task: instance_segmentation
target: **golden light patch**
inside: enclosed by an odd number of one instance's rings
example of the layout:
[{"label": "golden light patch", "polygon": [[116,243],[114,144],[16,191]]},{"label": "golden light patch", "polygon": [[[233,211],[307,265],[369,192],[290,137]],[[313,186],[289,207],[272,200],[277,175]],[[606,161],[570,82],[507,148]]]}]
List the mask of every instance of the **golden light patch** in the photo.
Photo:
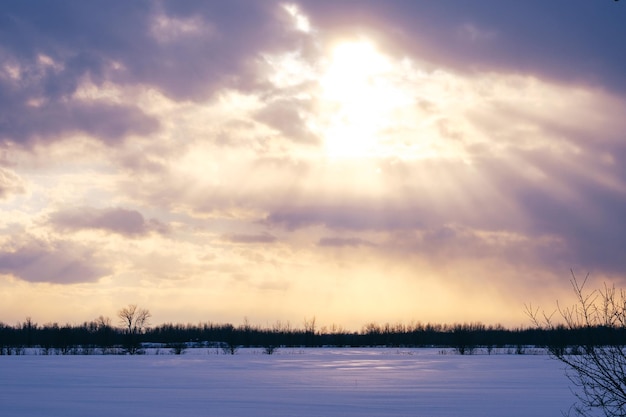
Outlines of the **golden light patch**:
[{"label": "golden light patch", "polygon": [[368,156],[380,152],[379,145],[385,130],[393,124],[393,112],[409,101],[394,81],[394,70],[392,61],[377,50],[373,44],[367,41],[340,42],[332,51],[328,67],[320,80],[322,91],[321,100],[323,112],[328,115],[327,123],[322,133],[325,140],[326,151],[329,156],[340,158],[351,158]]}]

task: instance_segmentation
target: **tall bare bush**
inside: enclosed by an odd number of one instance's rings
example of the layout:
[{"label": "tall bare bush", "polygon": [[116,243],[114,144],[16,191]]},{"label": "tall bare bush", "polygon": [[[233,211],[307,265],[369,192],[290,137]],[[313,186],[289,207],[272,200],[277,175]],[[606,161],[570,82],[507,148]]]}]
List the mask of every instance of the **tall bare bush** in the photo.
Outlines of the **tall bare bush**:
[{"label": "tall bare bush", "polygon": [[557,302],[555,313],[549,314],[529,306],[525,309],[536,327],[549,330],[552,338],[547,345],[550,355],[567,366],[567,376],[576,388],[575,393],[578,400],[572,410],[576,415],[583,416],[597,415],[597,411],[608,417],[626,416],[626,292],[605,284],[601,289],[587,290],[588,274],[581,282],[572,271],[570,282],[576,298],[575,304],[569,307],[563,307]]}]

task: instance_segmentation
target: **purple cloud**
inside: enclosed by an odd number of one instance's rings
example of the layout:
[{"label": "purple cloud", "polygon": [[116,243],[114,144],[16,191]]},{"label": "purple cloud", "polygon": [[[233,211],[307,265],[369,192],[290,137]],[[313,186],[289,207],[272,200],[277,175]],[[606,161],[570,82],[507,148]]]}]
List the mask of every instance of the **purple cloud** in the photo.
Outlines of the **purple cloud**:
[{"label": "purple cloud", "polygon": [[347,247],[370,246],[374,245],[370,242],[360,238],[356,238],[330,237],[323,237],[318,242],[318,246],[325,247]]},{"label": "purple cloud", "polygon": [[541,4],[530,2],[504,3],[497,0],[483,0],[469,4],[461,4],[453,0],[444,0],[434,3],[409,0],[394,0],[382,2],[375,0],[360,1],[357,6],[351,1],[322,2],[314,0],[301,0],[302,10],[327,31],[342,34],[369,34],[380,41],[386,51],[394,50],[399,54],[409,53],[416,57],[460,70],[474,72],[478,68],[498,69],[509,72],[534,74],[559,81],[582,81],[602,85],[610,89],[625,90],[626,56],[618,39],[626,38],[626,27],[623,23],[624,4],[611,1],[590,2],[585,0],[572,0],[565,6],[561,4]]},{"label": "purple cloud", "polygon": [[279,225],[291,230],[318,225],[322,225],[335,230],[389,230],[422,228],[425,224],[422,215],[423,209],[409,205],[397,207],[384,205],[359,204],[355,201],[354,204],[344,203],[321,205],[293,206],[287,206],[275,209],[267,217],[265,221],[271,224]]},{"label": "purple cloud", "polygon": [[276,19],[276,3],[236,0],[227,2],[175,3],[133,2],[115,1],[99,5],[67,1],[33,7],[18,3],[7,3],[0,6],[0,35],[4,76],[0,76],[0,140],[30,146],[35,138],[41,141],[57,140],[60,134],[79,131],[90,134],[107,143],[116,142],[128,134],[145,134],[158,130],[159,122],[133,105],[108,102],[83,103],[72,98],[82,81],[88,80],[99,87],[107,81],[120,85],[145,85],[156,89],[173,98],[190,99],[206,99],[218,88],[226,85],[253,89],[258,81],[252,64],[260,50],[273,50],[280,44],[296,42]]},{"label": "purple cloud", "polygon": [[222,238],[228,242],[237,243],[249,244],[264,243],[274,243],[277,239],[276,237],[270,234],[265,233],[261,234],[236,234],[226,235]]},{"label": "purple cloud", "polygon": [[16,142],[27,146],[35,143],[58,139],[64,134],[82,132],[93,136],[110,145],[114,145],[130,134],[150,134],[158,129],[158,121],[144,114],[139,108],[123,105],[114,105],[106,103],[79,103],[75,102],[61,103],[45,103],[39,107],[33,107],[17,105],[9,109],[2,117],[0,124],[0,139],[11,142]]},{"label": "purple cloud", "polygon": [[55,212],[50,217],[50,223],[56,227],[63,230],[96,229],[129,237],[138,237],[143,236],[151,232],[164,233],[168,232],[168,227],[164,224],[154,219],[146,220],[139,211],[120,208],[97,209],[88,207],[75,208],[77,209]]},{"label": "purple cloud", "polygon": [[287,100],[283,99],[269,103],[268,105],[256,113],[255,119],[281,132],[287,139],[299,142],[314,144],[319,144],[320,138],[317,137],[306,127],[303,113],[310,112],[309,108],[310,104],[301,100]]},{"label": "purple cloud", "polygon": [[0,273],[12,275],[25,281],[34,282],[46,282],[58,284],[69,284],[85,282],[93,282],[110,273],[109,269],[99,264],[95,258],[93,250],[78,245],[63,241],[45,242],[32,239],[26,242],[18,243],[12,246],[1,248],[0,253]]}]

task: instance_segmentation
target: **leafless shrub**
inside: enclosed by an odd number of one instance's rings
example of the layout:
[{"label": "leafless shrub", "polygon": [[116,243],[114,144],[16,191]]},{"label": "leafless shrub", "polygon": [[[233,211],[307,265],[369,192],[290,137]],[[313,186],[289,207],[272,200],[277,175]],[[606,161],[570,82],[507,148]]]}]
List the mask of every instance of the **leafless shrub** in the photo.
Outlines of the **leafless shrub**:
[{"label": "leafless shrub", "polygon": [[[626,416],[626,292],[605,284],[603,288],[589,291],[585,288],[589,275],[580,283],[572,270],[570,282],[576,297],[576,304],[570,307],[562,307],[557,301],[557,308],[551,315],[530,306],[526,306],[526,312],[537,328],[547,330],[556,337],[548,343],[547,347],[551,356],[567,365],[567,377],[577,389],[575,393],[578,401],[570,411],[580,416],[589,416],[598,411],[607,417]],[[558,322],[552,317],[557,314]]]}]

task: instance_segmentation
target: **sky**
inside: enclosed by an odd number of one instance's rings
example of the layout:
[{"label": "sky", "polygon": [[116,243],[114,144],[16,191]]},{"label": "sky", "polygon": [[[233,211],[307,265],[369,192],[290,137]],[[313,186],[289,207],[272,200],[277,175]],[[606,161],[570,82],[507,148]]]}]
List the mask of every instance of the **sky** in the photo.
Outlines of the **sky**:
[{"label": "sky", "polygon": [[589,272],[591,284],[626,285],[626,2],[566,0],[547,2],[371,0],[231,1],[60,1],[54,2],[9,1],[0,3],[0,321],[11,325],[30,316],[36,322],[79,323],[102,315],[114,318],[118,309],[133,303],[152,311],[152,323],[243,322],[267,326],[282,322],[298,328],[314,317],[318,325],[358,330],[364,323],[479,322],[516,326],[529,324],[524,304],[553,306],[556,299],[570,301],[570,269],[583,278]]}]

